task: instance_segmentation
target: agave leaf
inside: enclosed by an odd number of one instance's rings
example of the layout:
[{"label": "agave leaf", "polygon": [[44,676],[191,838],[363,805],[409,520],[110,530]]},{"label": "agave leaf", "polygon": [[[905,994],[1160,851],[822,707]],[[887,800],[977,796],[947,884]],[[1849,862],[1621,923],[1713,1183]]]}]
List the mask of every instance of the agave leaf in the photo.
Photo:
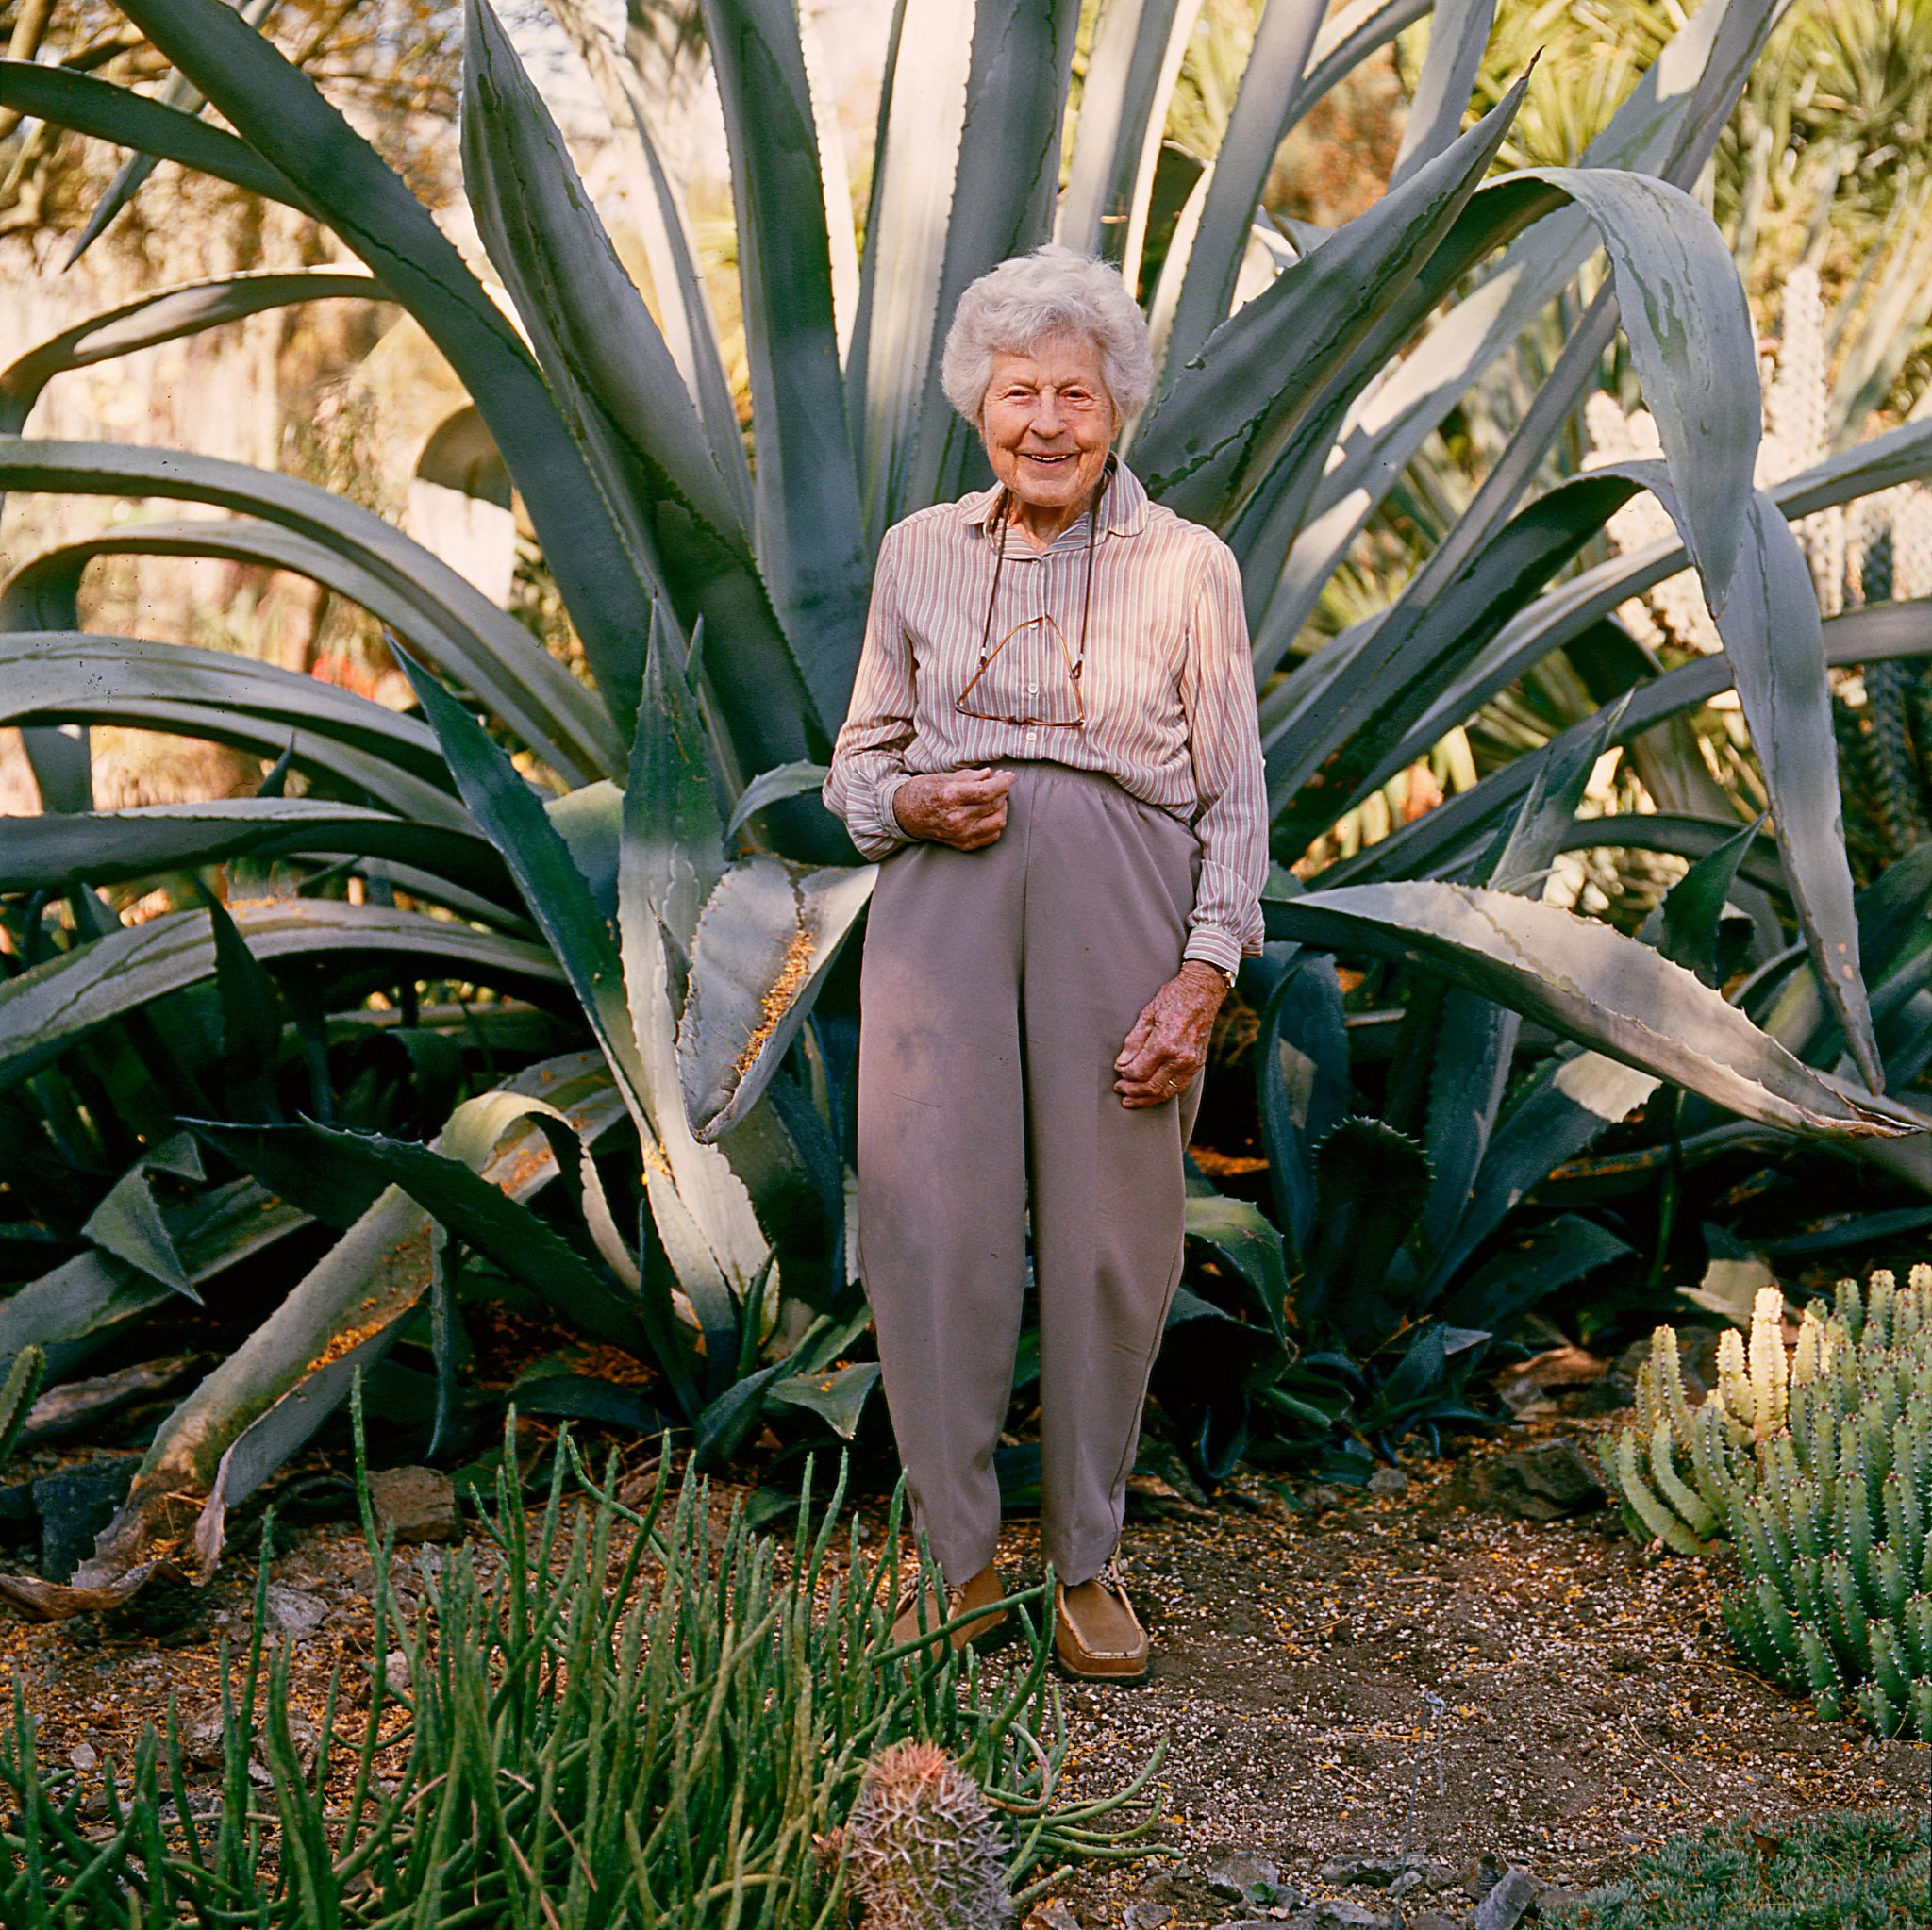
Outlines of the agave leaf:
[{"label": "agave leaf", "polygon": [[[821,717],[828,723],[844,715],[857,665],[870,574],[838,350],[823,182],[810,97],[791,0],[701,0],[707,38],[730,138],[739,263],[758,454],[754,478],[760,571]],[[773,746],[760,764],[796,754],[802,746]]]},{"label": "agave leaf", "polygon": [[[0,1090],[15,1085],[108,1021],[137,1011],[155,999],[213,977],[217,964],[207,911],[166,914],[75,948],[0,984]],[[311,899],[280,899],[228,907],[257,957],[265,959],[351,954],[416,961],[429,974],[497,983],[556,983],[564,975],[547,949],[423,913]]]},{"label": "agave leaf", "polygon": [[[743,757],[771,762],[801,752],[800,710],[828,701],[829,688],[810,692],[765,592],[740,511],[676,366],[578,180],[565,143],[487,0],[466,0],[464,170],[469,197],[492,260],[510,290],[568,425],[629,537],[641,579],[669,592],[688,624],[703,617],[733,637],[735,674],[716,694],[739,731]],[[642,672],[625,694],[634,717]]]},{"label": "agave leaf", "polygon": [[[984,0],[975,8],[965,110],[936,304],[931,367],[937,368],[944,333],[965,287],[1002,261],[1029,251],[1047,238],[1052,226],[1061,135],[1079,7],[1076,0]],[[906,507],[957,495],[986,470],[977,436],[955,411],[938,381],[928,381],[917,408]]]},{"label": "agave leaf", "polygon": [[820,1416],[842,1440],[853,1440],[865,1403],[880,1378],[880,1368],[877,1362],[859,1362],[818,1373],[797,1374],[771,1381],[764,1389],[764,1399],[805,1409]]},{"label": "agave leaf", "polygon": [[366,274],[331,269],[240,273],[179,286],[144,296],[66,327],[21,355],[0,372],[0,433],[19,434],[46,383],[58,374],[92,365],[280,307],[330,298],[387,299],[383,284]]},{"label": "agave leaf", "polygon": [[1766,822],[1762,818],[1740,828],[1716,848],[1696,860],[1673,886],[1638,930],[1640,940],[1656,945],[1664,957],[1691,971],[1707,985],[1721,986],[1724,976],[1719,968],[1723,918],[1729,895],[1744,859]]},{"label": "agave leaf", "polygon": [[[639,1354],[648,1347],[633,1304],[583,1259],[548,1223],[480,1173],[460,1150],[446,1152],[376,1133],[346,1131],[309,1122],[288,1127],[256,1127],[190,1121],[192,1129],[258,1177],[295,1181],[297,1203],[330,1207],[329,1219],[358,1191],[368,1194],[367,1212],[390,1186],[397,1187],[444,1228],[545,1300],[585,1331]],[[551,1118],[564,1121],[567,1137],[576,1131],[563,1114],[532,1097],[493,1094],[477,1128],[459,1106],[441,1143],[458,1144],[449,1135],[490,1127],[500,1137],[518,1120],[528,1118],[541,1128]],[[601,1205],[604,1198],[595,1167],[578,1150],[578,1174]],[[325,1176],[299,1181],[294,1173],[306,1156]],[[573,1146],[552,1146],[553,1156],[569,1159]]]},{"label": "agave leaf", "polygon": [[1372,776],[1387,763],[1386,743],[1402,740],[1419,715],[1432,708],[1442,683],[1501,628],[1548,576],[1571,559],[1640,485],[1623,474],[1594,472],[1567,481],[1521,510],[1499,535],[1447,581],[1427,563],[1351,658],[1341,689],[1327,684],[1270,722],[1265,754],[1277,847],[1299,849],[1371,790]]},{"label": "agave leaf", "polygon": [[[1463,792],[1323,873],[1324,882],[1350,883],[1365,878],[1424,874],[1445,867],[1529,787],[1541,760],[1591,726],[1587,719],[1537,751],[1513,759],[1487,776],[1472,790]],[[1910,603],[1875,606],[1843,613],[1824,624],[1825,661],[1829,668],[1932,654],[1932,598]],[[1672,670],[1633,690],[1612,741],[1628,743],[1668,721],[1690,711],[1734,684],[1728,653],[1705,657]]]},{"label": "agave leaf", "polygon": [[776,1070],[844,940],[850,935],[876,880],[875,866],[809,871],[763,855],[735,864],[710,895],[693,944],[691,982],[676,1040],[685,1107],[696,1139],[708,1142],[723,1137],[745,1114]]},{"label": "agave leaf", "polygon": [[1288,1345],[1284,1315],[1289,1289],[1288,1273],[1282,1235],[1252,1203],[1217,1194],[1189,1196],[1185,1204],[1185,1235],[1209,1245],[1254,1290],[1278,1344]]},{"label": "agave leaf", "polygon": [[71,443],[0,437],[0,488],[200,501],[266,519],[344,556],[440,624],[449,650],[474,639],[464,654],[447,664],[532,749],[572,782],[607,774],[622,766],[617,734],[588,691],[525,630],[446,564],[375,515],[318,486],[245,465],[174,450],[108,443]]},{"label": "agave leaf", "polygon": [[[1653,813],[1622,813],[1578,821],[1565,828],[1558,849],[1627,848],[1672,854],[1695,864],[1739,838],[1741,828],[1734,819],[1726,822],[1660,811]],[[1743,840],[1736,873],[1744,883],[1769,892],[1783,894],[1786,883],[1772,844]]]},{"label": "agave leaf", "polygon": [[355,854],[414,859],[420,869],[455,879],[494,899],[510,896],[509,879],[494,849],[477,835],[408,822],[384,812],[318,799],[254,798],[146,807],[76,817],[49,816],[14,821],[0,847],[0,891],[67,890],[84,881],[101,886],[169,872],[191,871],[243,856],[263,862],[283,857]]},{"label": "agave leaf", "polygon": [[81,1234],[98,1247],[136,1269],[139,1273],[198,1305],[203,1299],[187,1272],[154,1195],[144,1161],[134,1165],[106,1194],[81,1227]]},{"label": "agave leaf", "polygon": [[1522,897],[1452,885],[1418,881],[1328,890],[1263,905],[1273,935],[1429,964],[1444,974],[1645,1073],[1673,1080],[1747,1118],[1820,1137],[1891,1136],[1923,1129],[1899,1109],[1841,1089],[1807,1069],[1690,973],[1608,928]]},{"label": "agave leaf", "polygon": [[[1590,219],[1574,208],[1540,223],[1470,296],[1453,307],[1381,385],[1352,406],[1327,441],[1342,454],[1320,477],[1307,514],[1275,524],[1269,541],[1241,551],[1252,583],[1268,586],[1266,612],[1250,607],[1258,660],[1278,661],[1366,521],[1447,413],[1562,290],[1597,242]],[[1585,169],[1613,168],[1689,185],[1699,174],[1780,10],[1750,0],[1709,0],[1666,45],[1584,155]],[[1514,175],[1488,190],[1522,191]]]},{"label": "agave leaf", "polygon": [[165,158],[306,212],[314,212],[303,191],[277,167],[253,151],[246,142],[185,112],[124,88],[63,67],[0,59],[0,108]]},{"label": "agave leaf", "polygon": [[657,714],[641,711],[624,805],[619,857],[618,924],[626,999],[638,1055],[641,1102],[655,1139],[649,1196],[656,1225],[679,1283],[701,1313],[714,1373],[722,1363],[724,1328],[736,1323],[730,1299],[745,1294],[769,1264],[770,1250],[744,1184],[719,1148],[699,1143],[690,1129],[679,1073],[669,946],[691,944],[701,899],[724,872],[716,810],[692,717],[672,679],[654,679],[647,665],[646,711],[656,690]]},{"label": "agave leaf", "polygon": [[819,792],[828,771],[824,765],[802,760],[758,774],[745,789],[724,828],[727,838],[740,830],[756,813],[788,797]]},{"label": "agave leaf", "polygon": [[[74,242],[62,266],[70,269],[130,201],[157,166],[157,157],[138,153],[125,159],[91,212],[79,237]],[[190,114],[197,114],[205,102],[199,92],[180,74],[171,74],[153,98]],[[238,9],[252,27],[261,28],[275,5],[275,0],[251,0]]]},{"label": "agave leaf", "polygon": [[281,1116],[273,1083],[283,1028],[283,1016],[275,984],[250,950],[225,907],[210,896],[208,905],[215,958],[215,991],[221,1017],[223,1066],[230,1110],[241,1116],[280,1123]]},{"label": "agave leaf", "polygon": [[1391,189],[1452,142],[1458,133],[1491,30],[1495,0],[1442,0],[1433,8],[1428,48],[1410,107],[1390,184]]},{"label": "agave leaf", "polygon": [[659,299],[658,317],[666,343],[703,420],[713,455],[723,468],[742,527],[751,528],[753,518],[751,482],[740,424],[720,354],[717,328],[682,205],[665,169],[652,127],[653,107],[636,65],[620,58],[608,31],[579,0],[545,0],[550,9],[584,61],[600,94],[620,149],[631,155],[630,211],[641,229],[652,282]]},{"label": "agave leaf", "polygon": [[623,969],[613,933],[592,901],[591,890],[539,798],[470,713],[439,681],[397,651],[477,826],[497,846],[585,1012],[641,1130],[649,1131],[639,1101],[643,1084],[625,993]]},{"label": "agave leaf", "polygon": [[1751,480],[1761,432],[1761,403],[1756,374],[1756,333],[1734,263],[1714,224],[1691,196],[1665,180],[1605,167],[1524,171],[1562,190],[1590,215],[1609,255],[1624,324],[1680,505],[1679,527],[1713,613],[1722,616],[1735,570],[1748,543]]},{"label": "agave leaf", "polygon": [[91,736],[85,724],[63,727],[27,724],[21,728],[21,742],[45,813],[82,813],[93,810]]},{"label": "agave leaf", "polygon": [[[104,1345],[172,1301],[175,1289],[141,1275],[97,1250],[82,1254],[0,1300],[0,1359],[8,1359],[29,1345],[45,1350],[51,1374],[63,1376]],[[252,1181],[242,1180],[214,1189],[179,1213],[170,1233],[183,1269],[195,1288],[309,1223],[306,1212],[266,1194]]]},{"label": "agave leaf", "polygon": [[328,732],[342,741],[391,759],[425,779],[441,775],[432,735],[419,723],[346,690],[231,653],[149,641],[65,633],[0,634],[0,719],[7,721],[67,710],[86,715],[89,689],[102,690],[104,707],[133,694],[208,706]]},{"label": "agave leaf", "polygon": [[1298,1256],[1307,1255],[1316,1225],[1314,1152],[1346,1113],[1349,1095],[1349,1058],[1341,991],[1332,958],[1310,955],[1291,959],[1262,1010],[1257,1045],[1257,1101],[1272,1185],[1279,1217]]},{"label": "agave leaf", "polygon": [[1257,24],[1253,46],[1205,194],[1167,338],[1165,355],[1170,382],[1228,318],[1238,276],[1269,173],[1297,110],[1297,91],[1326,8],[1325,0],[1271,0]]},{"label": "agave leaf", "polygon": [[[529,741],[541,751],[554,722],[534,709],[524,674],[529,634],[498,611],[486,618],[482,635],[418,583],[405,591],[335,545],[254,517],[141,522],[42,552],[22,566],[0,591],[0,628],[13,630],[80,631],[78,593],[85,569],[99,557],[128,555],[207,556],[300,574],[366,609],[446,674],[493,705],[502,699],[525,709],[524,721],[546,734]],[[603,728],[594,707],[566,694],[564,704],[589,728],[585,748]],[[554,677],[540,671],[536,680],[553,696],[563,692]],[[484,602],[468,615],[494,608]]]},{"label": "agave leaf", "polygon": [[[1267,290],[1215,331],[1197,358],[1168,373],[1166,389],[1149,410],[1134,441],[1135,459],[1151,493],[1181,514],[1216,524],[1232,517],[1260,483],[1315,398],[1434,255],[1496,155],[1522,98],[1521,81],[1497,107],[1439,158],[1280,275]],[[1292,356],[1298,379],[1285,385],[1278,380],[1285,356]]]},{"label": "agave leaf", "polygon": [[[268,1318],[169,1415],[137,1471],[127,1500],[96,1542],[95,1553],[65,1586],[24,1576],[0,1576],[0,1593],[25,1615],[51,1620],[124,1603],[156,1575],[206,1583],[220,1559],[227,1508],[239,1503],[307,1439],[351,1389],[357,1370],[381,1356],[429,1289],[434,1228],[428,1213],[393,1187],[309,1271]],[[474,1169],[512,1201],[525,1202],[558,1172],[539,1122],[517,1114],[515,1100],[543,1092],[587,1142],[624,1113],[605,1071],[586,1054],[533,1067],[502,1089],[464,1103],[435,1145]]]},{"label": "agave leaf", "polygon": [[1486,1262],[1443,1306],[1445,1318],[1458,1326],[1496,1332],[1516,1317],[1584,1275],[1632,1251],[1625,1242],[1594,1222],[1574,1215],[1561,1215],[1510,1243]]},{"label": "agave leaf", "polygon": [[874,549],[885,528],[913,507],[902,467],[911,449],[911,430],[934,373],[929,359],[939,320],[938,301],[965,107],[974,11],[946,0],[897,0],[884,76],[857,319],[848,371],[849,441],[860,452],[866,542]]},{"label": "agave leaf", "polygon": [[1060,244],[1121,263],[1129,288],[1135,285],[1125,267],[1128,230],[1150,185],[1154,156],[1183,49],[1200,11],[1198,0],[1111,0],[1100,9],[1087,60],[1078,115],[1074,125],[1071,165],[1056,215],[1055,238]]},{"label": "agave leaf", "polygon": [[[741,820],[721,824],[712,777],[713,768],[700,716],[669,660],[668,640],[654,614],[622,813],[619,895],[658,922],[684,954],[688,954],[703,904],[724,870],[725,840]],[[758,790],[761,778],[747,789],[746,797]]]},{"label": "agave leaf", "polygon": [[[302,185],[318,212],[424,326],[471,394],[528,508],[611,717],[625,724],[633,714],[645,597],[608,512],[527,352],[425,208],[305,75],[221,0],[130,0],[123,11],[205,95],[255,151]],[[595,765],[593,775],[616,768],[613,756]]]},{"label": "agave leaf", "polygon": [[46,1356],[39,1347],[27,1347],[15,1356],[0,1389],[0,1467],[4,1467],[17,1446],[40,1389],[46,1366]]},{"label": "agave leaf", "polygon": [[1355,72],[1368,57],[1431,10],[1432,0],[1348,0],[1325,19],[1317,36],[1307,71],[1294,88],[1288,125],[1293,125],[1340,80]]},{"label": "agave leaf", "polygon": [[1366,1335],[1382,1316],[1382,1293],[1391,1279],[1391,1265],[1418,1216],[1428,1192],[1428,1162],[1420,1145],[1379,1120],[1353,1117],[1340,1122],[1316,1150],[1317,1221],[1296,1306],[1303,1325],[1322,1320],[1352,1338]]}]

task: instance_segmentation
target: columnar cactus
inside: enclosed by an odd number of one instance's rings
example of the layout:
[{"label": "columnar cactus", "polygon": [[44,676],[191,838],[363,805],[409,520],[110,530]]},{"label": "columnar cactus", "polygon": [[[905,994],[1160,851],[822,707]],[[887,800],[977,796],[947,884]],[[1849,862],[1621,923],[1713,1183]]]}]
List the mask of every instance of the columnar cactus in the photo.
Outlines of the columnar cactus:
[{"label": "columnar cactus", "polygon": [[1011,1916],[1004,1847],[998,1824],[978,1785],[941,1750],[925,1742],[907,1742],[886,1749],[871,1763],[843,1835],[855,1894],[863,1905],[862,1930],[1006,1930]]},{"label": "columnar cactus", "polygon": [[1932,1267],[1917,1266],[1901,1290],[1889,1272],[1874,1272],[1867,1289],[1840,1281],[1829,1318],[1806,1308],[1792,1354],[1785,1348],[1782,1294],[1771,1288],[1757,1294],[1749,1344],[1733,1330],[1721,1342],[1718,1389],[1694,1411],[1684,1395],[1674,1330],[1659,1327],[1639,1379],[1637,1422],[1601,1448],[1602,1466],[1633,1532],[1682,1553],[1703,1553],[1721,1536],[1732,1541],[1740,1566],[1740,1587],[1722,1606],[1736,1644],[1761,1671],[1811,1696],[1821,1717],[1833,1721],[1854,1704],[1880,1735],[1912,1733],[1932,1741]]}]

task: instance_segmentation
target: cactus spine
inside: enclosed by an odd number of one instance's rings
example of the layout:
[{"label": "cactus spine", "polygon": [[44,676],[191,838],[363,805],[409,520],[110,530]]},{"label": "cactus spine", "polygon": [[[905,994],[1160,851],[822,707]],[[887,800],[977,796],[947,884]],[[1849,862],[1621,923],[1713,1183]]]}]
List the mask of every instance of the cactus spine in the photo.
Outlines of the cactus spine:
[{"label": "cactus spine", "polygon": [[906,1742],[888,1749],[871,1763],[843,1835],[855,1894],[863,1905],[862,1930],[1007,1930],[1011,1913],[1000,1828],[978,1785],[941,1750],[926,1742]]},{"label": "cactus spine", "polygon": [[1828,1318],[1807,1306],[1788,1354],[1782,1294],[1773,1287],[1757,1293],[1748,1341],[1733,1330],[1720,1343],[1718,1389],[1694,1411],[1684,1394],[1675,1332],[1659,1327],[1639,1381],[1636,1420],[1599,1447],[1604,1472],[1633,1533],[1682,1554],[1701,1554],[1726,1538],[1738,1556],[1741,1586],[1722,1606],[1734,1642],[1755,1666],[1809,1698],[1827,1722],[1856,1706],[1877,1734],[1932,1739],[1932,1267],[1920,1265],[1902,1289],[1889,1272],[1874,1272],[1867,1287],[1840,1281]]}]

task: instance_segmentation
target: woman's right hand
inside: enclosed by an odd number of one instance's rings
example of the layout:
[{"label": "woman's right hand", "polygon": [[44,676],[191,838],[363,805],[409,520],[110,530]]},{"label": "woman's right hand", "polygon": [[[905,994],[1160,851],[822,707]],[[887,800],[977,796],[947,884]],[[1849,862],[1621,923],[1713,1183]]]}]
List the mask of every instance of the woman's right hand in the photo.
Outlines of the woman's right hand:
[{"label": "woman's right hand", "polygon": [[976,850],[998,840],[1008,820],[1007,795],[1016,777],[1012,771],[982,768],[914,776],[900,786],[892,796],[891,810],[901,828],[912,839],[943,843],[963,851]]}]

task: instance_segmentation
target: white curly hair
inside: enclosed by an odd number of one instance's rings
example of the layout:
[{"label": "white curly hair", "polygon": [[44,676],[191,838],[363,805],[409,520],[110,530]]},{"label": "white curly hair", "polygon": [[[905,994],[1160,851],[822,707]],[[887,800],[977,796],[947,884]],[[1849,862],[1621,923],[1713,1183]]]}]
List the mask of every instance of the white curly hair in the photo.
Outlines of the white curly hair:
[{"label": "white curly hair", "polygon": [[999,354],[1026,354],[1050,336],[1083,334],[1095,343],[1117,423],[1138,415],[1148,400],[1153,381],[1153,360],[1147,323],[1116,270],[1099,259],[1050,242],[1004,262],[973,282],[960,296],[944,345],[941,374],[943,390],[957,412],[978,428],[994,359]]}]

